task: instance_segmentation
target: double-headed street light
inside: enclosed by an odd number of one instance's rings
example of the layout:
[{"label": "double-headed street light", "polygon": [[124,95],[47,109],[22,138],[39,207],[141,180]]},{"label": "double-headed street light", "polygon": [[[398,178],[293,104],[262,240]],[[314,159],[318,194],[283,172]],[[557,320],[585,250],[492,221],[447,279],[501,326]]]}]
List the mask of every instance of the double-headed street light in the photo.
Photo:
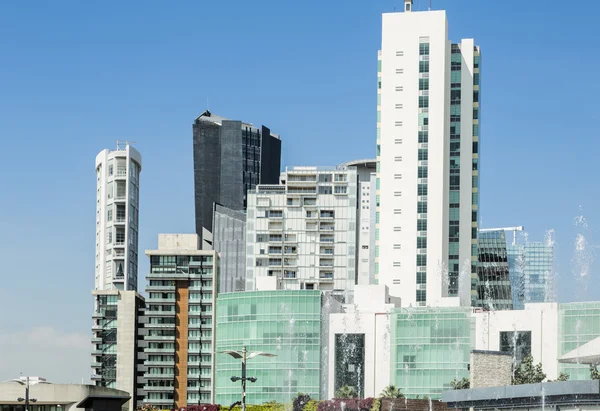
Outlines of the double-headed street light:
[{"label": "double-headed street light", "polygon": [[34,403],[38,400],[34,398],[30,398],[29,391],[30,389],[29,378],[27,375],[26,380],[26,382],[24,382],[20,379],[11,380],[25,386],[25,398],[21,397],[17,398],[18,403],[19,402],[24,402],[25,407],[25,411],[28,411],[29,406],[30,402]]},{"label": "double-headed street light", "polygon": [[232,382],[236,382],[241,380],[242,384],[242,411],[246,411],[246,381],[254,382],[258,381],[256,377],[246,377],[246,361],[250,359],[258,356],[275,357],[277,354],[273,354],[264,352],[254,352],[248,353],[246,347],[243,347],[242,351],[225,350],[220,352],[230,355],[234,358],[242,360],[242,370],[241,377],[234,376],[230,377]]}]

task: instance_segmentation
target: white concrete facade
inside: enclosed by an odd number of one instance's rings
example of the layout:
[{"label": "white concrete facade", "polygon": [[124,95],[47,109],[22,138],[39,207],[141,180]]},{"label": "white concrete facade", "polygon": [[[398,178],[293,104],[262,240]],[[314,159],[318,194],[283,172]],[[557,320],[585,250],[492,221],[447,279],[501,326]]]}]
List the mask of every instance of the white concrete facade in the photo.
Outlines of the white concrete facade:
[{"label": "white concrete facade", "polygon": [[[473,192],[472,148],[473,138],[473,40],[464,40],[458,48],[463,58],[460,66],[461,88],[454,104],[460,104],[460,131],[455,130],[451,141],[451,109],[451,62],[452,48],[448,38],[448,29],[445,11],[385,13],[382,20],[382,46],[379,55],[378,126],[378,157],[379,167],[377,192],[379,219],[376,263],[378,283],[389,286],[391,295],[401,297],[403,306],[468,306],[471,302],[470,278],[473,250],[472,230]],[[451,161],[451,144],[460,141],[460,161]],[[453,190],[460,190],[458,200],[451,193],[451,166],[455,168],[452,175],[460,176],[460,187],[452,180]],[[449,239],[451,225],[458,226],[458,234]],[[451,211],[451,200],[460,204],[459,210]],[[451,281],[449,272],[455,277]]]},{"label": "white concrete facade", "polygon": [[139,178],[141,170],[141,154],[128,144],[118,142],[116,150],[103,150],[96,156],[97,193],[96,214],[95,290],[137,290],[137,278],[139,194]]},{"label": "white concrete facade", "polygon": [[246,290],[257,290],[259,277],[275,277],[279,279],[278,289],[294,289],[349,290],[353,288],[356,280],[357,170],[352,167],[294,167],[281,174],[281,185],[259,185],[248,196],[246,255],[247,265]]},{"label": "white concrete facade", "polygon": [[525,310],[487,311],[478,310],[474,314],[476,321],[476,330],[475,349],[481,350],[500,351],[500,337],[502,332],[512,333],[526,331],[531,332],[531,354],[535,363],[541,362],[548,379],[556,379],[558,375],[558,360],[559,356],[558,345],[558,303],[537,303],[533,304],[525,304]]},{"label": "white concrete facade", "polygon": [[371,285],[356,287],[354,295],[354,305],[345,305],[345,312],[330,314],[328,328],[329,334],[327,348],[329,353],[328,360],[329,375],[326,398],[332,398],[335,392],[336,348],[336,335],[345,334],[364,334],[365,338],[364,374],[364,398],[375,397],[390,384],[390,373],[381,371],[390,369],[390,313],[395,306],[399,306],[399,300],[390,297],[386,286]]},{"label": "white concrete facade", "polygon": [[[392,337],[394,332],[393,315],[400,306],[400,299],[389,295],[388,287],[382,285],[368,286],[357,285],[354,290],[354,304],[344,304],[341,313],[328,315],[328,342],[326,346],[329,353],[328,362],[328,370],[329,378],[327,398],[331,398],[335,390],[336,366],[336,335],[347,334],[364,334],[364,339],[364,397],[376,397],[389,384],[401,385],[402,381],[390,380],[395,373],[392,362],[392,350],[396,349]],[[560,306],[556,303],[525,304],[525,310],[489,311],[472,309],[471,350],[501,351],[501,333],[507,333],[511,339],[515,332],[531,332],[531,353],[534,363],[541,363],[549,381],[558,378],[559,370],[559,353],[558,340],[559,328],[558,319]],[[414,308],[415,312],[426,310],[434,316],[438,307]],[[431,343],[428,339],[422,341],[425,345]],[[440,314],[440,322],[444,321],[443,314]]]}]

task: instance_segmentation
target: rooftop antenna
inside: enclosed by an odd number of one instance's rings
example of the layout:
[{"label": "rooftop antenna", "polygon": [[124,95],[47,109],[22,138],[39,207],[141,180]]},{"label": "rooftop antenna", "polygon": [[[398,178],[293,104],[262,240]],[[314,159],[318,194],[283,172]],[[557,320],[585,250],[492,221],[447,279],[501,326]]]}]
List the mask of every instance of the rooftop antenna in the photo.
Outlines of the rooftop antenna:
[{"label": "rooftop antenna", "polygon": [[209,111],[209,99],[207,96],[207,105],[206,108],[207,106],[207,111]]},{"label": "rooftop antenna", "polygon": [[128,145],[133,145],[137,143],[133,141],[121,140],[116,140],[117,150],[120,151],[124,151]]}]

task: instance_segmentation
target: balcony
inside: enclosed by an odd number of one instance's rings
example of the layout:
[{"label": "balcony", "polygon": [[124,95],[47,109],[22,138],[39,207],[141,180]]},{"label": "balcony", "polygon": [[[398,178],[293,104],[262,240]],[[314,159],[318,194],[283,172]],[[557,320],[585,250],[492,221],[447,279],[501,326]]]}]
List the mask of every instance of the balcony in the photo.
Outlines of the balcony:
[{"label": "balcony", "polygon": [[[170,386],[151,386],[145,385],[143,389],[148,392],[163,392],[172,393],[175,389],[174,387]],[[189,392],[189,387],[188,390]],[[164,400],[167,401],[169,400]]]},{"label": "balcony", "polygon": [[154,323],[146,323],[145,326],[145,328],[154,329],[171,329],[175,327],[175,324],[173,323],[160,323],[162,324]]},{"label": "balcony", "polygon": [[331,224],[322,224],[319,226],[319,230],[322,231],[333,231],[335,230],[335,226]]},{"label": "balcony", "polygon": [[144,365],[149,366],[167,366],[167,367],[176,365],[175,364],[175,360],[174,359],[170,361],[147,361],[149,360],[144,361]]},{"label": "balcony", "polygon": [[286,259],[288,258],[284,259],[284,264],[282,264],[286,267],[296,267],[297,265],[297,260],[295,259]]},{"label": "balcony", "polygon": [[175,304],[175,297],[171,298],[154,298],[150,297],[146,299],[146,303],[152,303]]},{"label": "balcony", "polygon": [[324,279],[325,281],[329,280],[333,281],[334,275],[334,273],[332,272],[326,271],[324,272],[320,272],[319,279],[323,281]]},{"label": "balcony", "polygon": [[91,368],[100,368],[104,365],[102,363],[95,361],[93,361],[89,364],[91,364]]},{"label": "balcony", "polygon": [[101,337],[92,337],[91,342],[94,344],[101,344],[103,340],[102,339]]},{"label": "balcony", "polygon": [[145,341],[153,341],[162,342],[166,341],[173,342],[175,341],[175,336],[157,336],[147,335],[143,337]]},{"label": "balcony", "polygon": [[333,267],[334,265],[334,264],[333,260],[325,260],[321,259],[319,262],[319,266],[322,267]]},{"label": "balcony", "polygon": [[173,316],[177,313],[173,310],[173,311],[153,310],[146,310],[145,312],[145,316],[149,317],[166,316]]},{"label": "balcony", "polygon": [[94,381],[98,381],[102,380],[102,376],[101,375],[93,374],[91,376],[91,380]]},{"label": "balcony", "polygon": [[319,240],[320,243],[334,243],[335,240],[334,237],[321,236]]}]

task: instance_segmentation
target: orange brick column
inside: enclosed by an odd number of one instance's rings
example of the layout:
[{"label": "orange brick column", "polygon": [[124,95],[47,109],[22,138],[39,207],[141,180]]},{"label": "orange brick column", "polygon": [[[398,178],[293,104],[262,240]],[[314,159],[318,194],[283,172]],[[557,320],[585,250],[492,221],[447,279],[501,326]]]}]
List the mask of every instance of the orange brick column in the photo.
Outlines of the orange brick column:
[{"label": "orange brick column", "polygon": [[187,281],[177,281],[176,290],[176,302],[175,307],[176,311],[175,328],[175,390],[174,400],[176,408],[187,407],[187,374],[188,352],[188,320],[189,282]]}]

